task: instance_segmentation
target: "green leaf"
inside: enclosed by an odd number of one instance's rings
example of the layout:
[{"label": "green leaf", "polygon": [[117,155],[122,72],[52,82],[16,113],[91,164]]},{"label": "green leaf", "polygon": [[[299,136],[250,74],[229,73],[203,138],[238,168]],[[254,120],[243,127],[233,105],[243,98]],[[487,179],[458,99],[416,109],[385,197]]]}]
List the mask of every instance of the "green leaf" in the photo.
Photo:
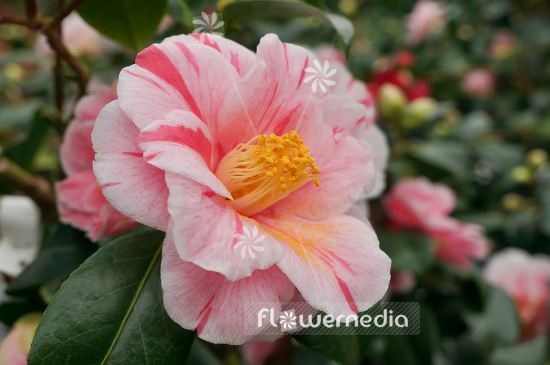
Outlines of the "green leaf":
[{"label": "green leaf", "polygon": [[416,274],[421,274],[431,267],[433,260],[433,255],[435,248],[435,244],[426,235],[409,232],[404,233],[394,232],[379,232],[378,235],[380,242],[380,247],[392,260],[392,268],[399,270],[409,270]]},{"label": "green leaf", "polygon": [[498,341],[496,343],[509,344],[518,338],[520,331],[519,319],[514,301],[500,288],[491,287],[485,309],[483,314],[477,315],[472,314],[466,315],[466,319],[473,331],[485,338]]},{"label": "green leaf", "polygon": [[11,283],[6,292],[8,295],[17,295],[29,290],[35,289],[56,279],[66,277],[77,268],[91,255],[97,250],[97,246],[92,243],[85,237],[84,233],[64,224],[60,224],[52,239],[45,244],[37,259],[30,265]]},{"label": "green leaf", "polygon": [[360,360],[359,343],[357,336],[329,335],[294,335],[292,337],[302,344],[316,353],[343,365],[351,365],[358,364]]},{"label": "green leaf", "polygon": [[54,297],[52,302],[45,312],[44,317],[37,330],[28,359],[29,365],[40,364],[182,364],[187,356],[195,334],[183,329],[171,320],[163,308],[162,293],[159,274],[161,251],[164,233],[147,228],[141,228],[110,243],[103,247],[76,270],[71,275]]},{"label": "green leaf", "polygon": [[460,143],[448,141],[431,141],[416,144],[409,152],[409,156],[415,161],[419,162],[427,166],[426,171],[431,172],[434,168],[452,175],[460,181],[468,180],[471,175],[470,158],[465,147]]},{"label": "green leaf", "polygon": [[29,131],[25,138],[19,143],[6,150],[4,155],[26,170],[30,170],[37,152],[41,146],[44,139],[49,131],[49,124],[45,115],[45,111],[39,111],[35,113],[28,129]]},{"label": "green leaf", "polygon": [[119,43],[136,51],[144,49],[153,39],[163,16],[166,12],[168,4],[168,0],[152,0],[142,1],[120,0],[87,0],[78,10],[79,14],[83,17],[86,22],[103,34]]},{"label": "green leaf", "polygon": [[522,343],[518,345],[498,348],[491,354],[490,365],[514,365],[518,364],[527,365],[541,365],[545,363],[545,359],[548,351],[548,341],[545,336],[540,336],[528,342]]},{"label": "green leaf", "polygon": [[237,24],[241,22],[268,18],[272,19],[293,17],[296,16],[310,16],[318,18],[334,29],[345,47],[349,46],[354,34],[354,28],[352,23],[346,18],[339,15],[326,13],[315,7],[305,3],[290,1],[256,1],[242,1],[233,3],[226,6],[223,10],[223,18],[228,28],[233,24]]}]

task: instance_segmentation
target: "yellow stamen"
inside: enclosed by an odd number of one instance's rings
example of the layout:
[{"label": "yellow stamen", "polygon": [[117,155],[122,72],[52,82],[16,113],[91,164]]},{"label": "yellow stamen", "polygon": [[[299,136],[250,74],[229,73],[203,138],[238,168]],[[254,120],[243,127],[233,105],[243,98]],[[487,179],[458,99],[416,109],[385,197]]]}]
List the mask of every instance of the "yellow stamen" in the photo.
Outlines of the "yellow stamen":
[{"label": "yellow stamen", "polygon": [[279,136],[273,134],[256,136],[247,143],[238,145],[221,160],[216,170],[216,175],[231,193],[234,200],[230,202],[239,214],[250,216],[259,212],[285,197],[311,180],[316,186],[320,186],[319,178],[309,176],[321,173],[319,168],[314,164],[314,159],[308,154],[309,149],[303,145],[303,141],[294,130],[289,133]]}]

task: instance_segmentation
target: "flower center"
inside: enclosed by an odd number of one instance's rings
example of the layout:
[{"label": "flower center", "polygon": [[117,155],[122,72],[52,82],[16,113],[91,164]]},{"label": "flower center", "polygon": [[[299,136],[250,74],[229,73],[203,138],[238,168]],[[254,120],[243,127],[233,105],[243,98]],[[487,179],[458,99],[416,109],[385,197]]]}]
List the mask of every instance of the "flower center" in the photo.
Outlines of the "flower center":
[{"label": "flower center", "polygon": [[314,159],[308,155],[308,149],[295,131],[279,136],[272,134],[268,136],[262,134],[253,138],[245,144],[239,144],[221,160],[216,170],[215,174],[226,187],[234,199],[230,203],[236,211],[243,215],[250,216],[259,212],[285,197],[308,182],[313,181],[316,186],[320,186],[319,179],[309,176],[319,174],[320,170],[314,163]]}]

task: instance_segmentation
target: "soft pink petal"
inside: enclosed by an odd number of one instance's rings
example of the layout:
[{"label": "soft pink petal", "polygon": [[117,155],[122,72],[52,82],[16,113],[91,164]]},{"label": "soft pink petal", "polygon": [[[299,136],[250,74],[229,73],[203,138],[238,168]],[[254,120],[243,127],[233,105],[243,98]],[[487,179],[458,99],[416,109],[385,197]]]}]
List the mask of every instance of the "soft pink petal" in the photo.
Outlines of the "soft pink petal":
[{"label": "soft pink petal", "polygon": [[91,134],[95,123],[95,119],[80,121],[76,120],[72,121],[65,132],[62,143],[60,147],[60,162],[64,171],[68,175],[88,171],[92,169],[94,157],[94,152],[92,145]]},{"label": "soft pink petal", "polygon": [[227,91],[238,77],[237,71],[218,51],[211,47],[200,44],[173,42],[151,45],[139,53],[136,59],[136,64],[123,69],[119,77],[118,94],[121,108],[140,129],[145,127],[156,120],[162,120],[171,110],[180,109],[192,112],[211,129],[217,119],[217,115],[225,97]]},{"label": "soft pink petal", "polygon": [[[191,330],[196,330],[199,337],[210,342],[237,345],[251,340],[256,333],[260,333],[261,328],[254,329],[250,328],[250,316],[256,318],[256,314],[246,313],[245,309],[247,304],[258,302],[278,303],[292,299],[295,288],[281,271],[275,266],[265,270],[257,270],[249,277],[236,281],[229,281],[221,274],[205,270],[191,263],[186,262],[181,259],[173,242],[167,236],[163,248],[163,255],[161,267],[161,278],[165,308],[172,319],[182,327]],[[274,305],[277,319],[280,311],[280,305]]]},{"label": "soft pink petal", "polygon": [[431,218],[425,225],[429,235],[437,241],[438,245],[435,255],[439,260],[453,264],[467,267],[471,265],[472,260],[481,260],[485,258],[489,252],[489,246],[482,227],[478,225],[474,224],[463,223],[455,219],[448,217]]},{"label": "soft pink petal", "polygon": [[389,157],[390,150],[388,141],[386,136],[376,124],[374,124],[360,132],[359,133],[359,139],[361,143],[367,146],[371,152],[375,169],[375,174],[374,187],[368,193],[369,185],[365,186],[366,198],[369,200],[377,198],[383,193],[386,187],[386,169]]},{"label": "soft pink petal", "polygon": [[123,112],[119,107],[118,101],[114,101],[105,107],[98,117],[92,136],[93,144],[96,155],[94,166],[94,171],[103,193],[113,206],[123,214],[139,222],[161,230],[166,230],[169,218],[167,208],[168,190],[165,183],[163,171],[147,163],[143,158],[143,152],[137,144],[139,134],[139,130]]},{"label": "soft pink petal", "polygon": [[86,232],[88,236],[92,241],[96,241],[103,237],[117,235],[137,226],[138,224],[123,215],[112,207],[102,194],[93,172],[91,171],[75,174],[61,181],[56,184],[57,196],[57,206],[61,221]]},{"label": "soft pink petal", "polygon": [[[173,173],[166,172],[166,181],[170,191],[170,196],[168,202],[168,209],[173,221],[173,228],[169,227],[168,235],[173,235],[177,249],[182,259],[193,263],[207,270],[218,272],[224,275],[230,280],[237,280],[251,275],[255,269],[268,269],[282,257],[282,247],[273,237],[269,236],[255,220],[240,215],[234,211],[224,198],[218,196],[210,189],[193,181],[181,177]],[[257,231],[258,243],[254,243],[253,231]]]},{"label": "soft pink petal", "polygon": [[[37,325],[24,325],[13,329],[3,340],[0,346],[0,365],[27,365],[27,355],[30,349],[30,341],[25,338],[30,336],[31,340]],[[28,342],[29,348],[24,348]]]},{"label": "soft pink petal", "polygon": [[202,34],[179,35],[166,38],[162,43],[171,43],[175,42],[186,43],[201,43],[207,46],[209,46],[220,52],[231,65],[235,67],[241,77],[245,76],[255,62],[256,57],[254,53],[243,46],[233,41],[223,37],[214,37],[204,33]]},{"label": "soft pink petal", "polygon": [[[222,151],[226,153],[235,147],[239,142],[246,142],[256,135],[273,133],[280,135],[297,128],[296,124],[300,119],[291,120],[290,116],[299,108],[317,98],[311,90],[311,84],[304,83],[305,70],[314,58],[313,54],[303,48],[294,45],[283,43],[273,33],[263,37],[257,49],[257,59],[256,63],[245,77],[237,81],[229,91],[219,116],[219,139],[222,146]],[[235,125],[242,125],[242,128],[235,128]]]},{"label": "soft pink petal", "polygon": [[81,98],[76,106],[75,113],[75,119],[79,121],[95,120],[105,105],[116,99],[116,94],[114,90],[110,87],[102,85],[94,89],[92,95],[88,95]]},{"label": "soft pink petal", "polygon": [[[315,160],[315,164],[322,170],[318,176],[321,185],[317,187],[312,182],[307,184],[276,204],[274,208],[294,214],[308,219],[319,220],[342,214],[352,208],[356,201],[365,195],[366,186],[373,187],[375,176],[373,158],[371,154],[358,140],[343,133],[332,131],[328,136],[324,133],[307,133],[302,136],[307,147],[312,146],[310,154]],[[317,142],[312,140],[318,138]]]},{"label": "soft pink petal", "polygon": [[444,184],[434,184],[425,178],[411,178],[399,181],[385,197],[384,202],[385,209],[389,216],[399,223],[407,226],[420,228],[425,226],[426,222],[434,217],[447,216],[454,208],[456,203],[454,192]]},{"label": "soft pink petal", "polygon": [[332,315],[351,314],[366,310],[380,300],[387,290],[389,285],[391,260],[379,247],[378,239],[370,226],[349,216],[344,215],[316,222],[286,215],[275,215],[269,216],[259,216],[258,221],[285,244],[284,258],[276,264],[296,286],[304,298],[313,306],[318,309],[328,310]]},{"label": "soft pink petal", "polygon": [[156,121],[141,131],[139,138],[139,145],[144,151],[144,159],[154,166],[166,171],[170,171],[209,187],[217,194],[232,199],[231,195],[220,180],[209,170],[209,165],[212,158],[212,143],[210,132],[204,123],[199,120],[193,113],[181,110],[174,110],[167,115],[164,120]]}]

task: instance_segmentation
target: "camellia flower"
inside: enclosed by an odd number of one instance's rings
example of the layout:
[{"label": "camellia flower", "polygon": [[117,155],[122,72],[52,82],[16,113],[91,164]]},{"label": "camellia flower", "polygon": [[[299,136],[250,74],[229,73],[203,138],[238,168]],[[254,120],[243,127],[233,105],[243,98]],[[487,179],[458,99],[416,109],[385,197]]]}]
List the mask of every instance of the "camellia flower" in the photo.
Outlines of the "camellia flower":
[{"label": "camellia flower", "polygon": [[496,59],[504,59],[513,55],[518,49],[518,42],[515,36],[511,31],[507,30],[499,30],[496,34],[489,48],[489,55]]},{"label": "camellia flower", "polygon": [[[380,249],[375,233],[369,224],[350,215],[358,201],[369,196],[376,187],[376,149],[372,148],[371,139],[383,138],[368,117],[370,111],[356,99],[361,96],[348,72],[325,92],[312,92],[311,85],[304,83],[305,71],[317,57],[304,48],[282,42],[273,34],[262,38],[256,54],[225,38],[182,36],[169,38],[138,53],[136,63],[122,70],[118,85],[118,99],[107,105],[98,116],[92,137],[96,154],[94,170],[104,194],[113,206],[132,219],[166,232],[161,269],[164,304],[168,313],[175,322],[188,329],[196,329],[199,337],[215,343],[241,344],[253,338],[261,329],[247,328],[244,306],[252,302],[270,302],[278,318],[283,305],[298,293],[316,309],[326,309],[318,303],[334,303],[333,314],[351,314],[366,310],[386,293],[390,276],[390,259]],[[247,237],[245,227],[253,241],[249,246],[255,255],[242,254],[243,239]],[[348,79],[349,84],[339,85],[342,79]]]},{"label": "camellia flower", "polygon": [[547,333],[549,324],[547,310],[550,297],[549,287],[550,281],[550,257],[543,255],[532,256],[523,250],[515,248],[507,248],[493,255],[484,269],[484,276],[487,282],[501,288],[509,294],[516,303],[523,330],[523,338],[526,339],[536,335]]},{"label": "camellia flower", "polygon": [[63,168],[68,177],[56,184],[57,196],[57,206],[61,221],[87,232],[88,237],[95,242],[102,237],[120,234],[139,225],[134,221],[130,220],[115,209],[107,202],[96,180],[93,170],[94,151],[92,147],[91,136],[96,117],[104,106],[116,98],[116,93],[109,87],[97,87],[94,93],[81,99],[76,108],[75,117],[66,130],[60,150],[60,161]]},{"label": "camellia flower", "polygon": [[385,197],[383,202],[387,214],[398,224],[405,227],[420,229],[425,232],[437,242],[436,257],[442,261],[462,266],[469,266],[472,259],[481,260],[488,254],[488,245],[482,226],[461,222],[448,216],[454,209],[457,202],[453,191],[445,185],[432,183],[425,178],[403,179],[396,184],[390,192]]},{"label": "camellia flower", "polygon": [[490,71],[485,69],[473,69],[466,75],[462,82],[462,88],[465,93],[475,98],[482,99],[488,98],[494,93],[495,83],[495,78],[494,74]]},{"label": "camellia flower", "polygon": [[27,356],[30,350],[34,334],[42,316],[41,314],[30,314],[21,318],[13,325],[12,329],[4,339],[0,345],[0,365],[27,365]]},{"label": "camellia flower", "polygon": [[415,5],[411,12],[407,17],[406,22],[408,30],[407,39],[408,43],[412,45],[416,45],[430,33],[439,31],[440,29],[444,27],[446,21],[445,16],[446,11],[444,6],[441,2],[428,0],[420,0]]}]

